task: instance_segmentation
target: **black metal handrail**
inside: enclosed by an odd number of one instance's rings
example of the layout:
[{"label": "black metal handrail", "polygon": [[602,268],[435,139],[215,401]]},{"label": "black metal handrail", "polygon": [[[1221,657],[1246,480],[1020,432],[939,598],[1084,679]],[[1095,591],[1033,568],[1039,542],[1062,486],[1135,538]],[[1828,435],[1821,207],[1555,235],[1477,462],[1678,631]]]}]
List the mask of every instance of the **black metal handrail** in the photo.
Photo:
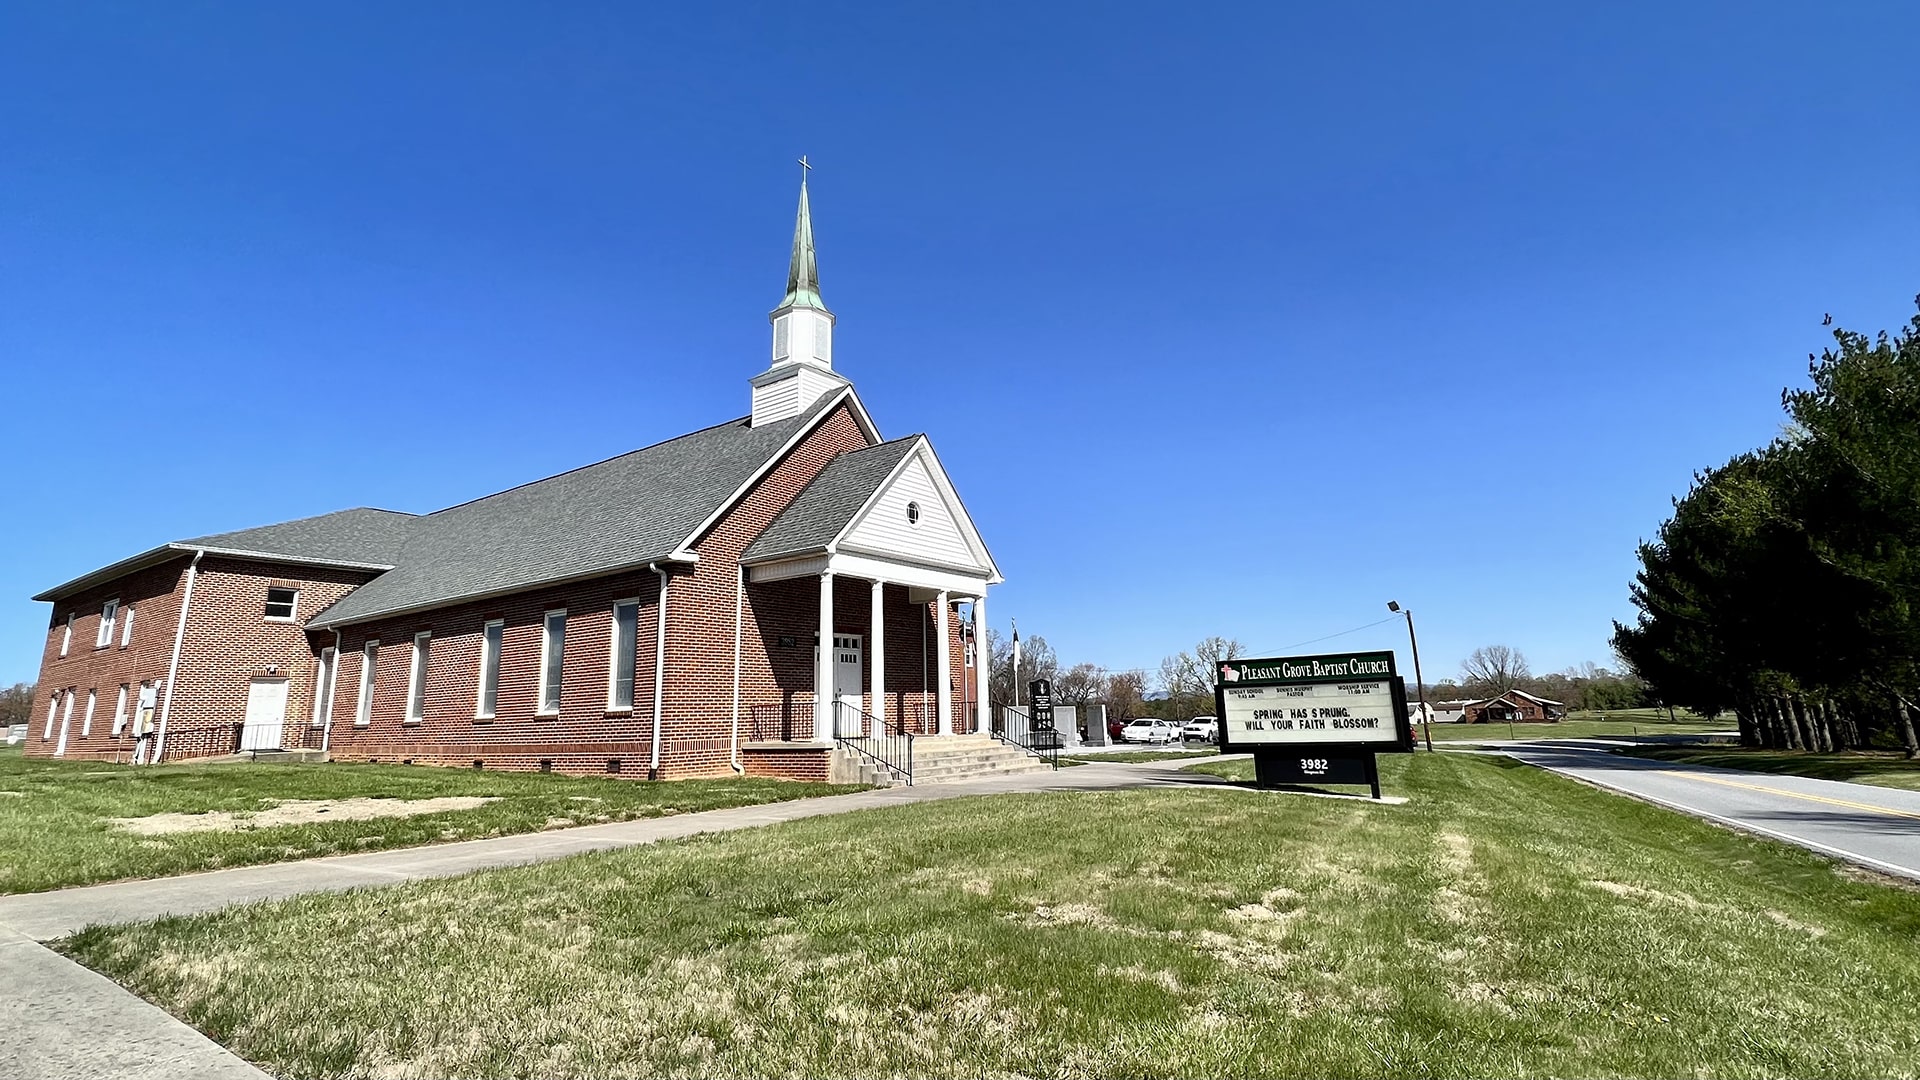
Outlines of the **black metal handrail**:
[{"label": "black metal handrail", "polygon": [[1059,752],[1065,741],[1056,729],[1050,726],[1033,728],[1025,712],[1003,706],[992,706],[992,712],[995,718],[993,737],[1012,746],[1016,746],[1051,764],[1054,769],[1059,769]]},{"label": "black metal handrail", "polygon": [[[910,787],[913,783],[914,735],[902,724],[890,724],[845,701],[835,701],[834,706],[834,738],[837,746],[849,749],[887,770]],[[861,735],[849,734],[857,721]]]},{"label": "black metal handrail", "polygon": [[749,706],[745,733],[748,741],[812,741],[814,737],[814,707],[812,701],[790,701]]}]

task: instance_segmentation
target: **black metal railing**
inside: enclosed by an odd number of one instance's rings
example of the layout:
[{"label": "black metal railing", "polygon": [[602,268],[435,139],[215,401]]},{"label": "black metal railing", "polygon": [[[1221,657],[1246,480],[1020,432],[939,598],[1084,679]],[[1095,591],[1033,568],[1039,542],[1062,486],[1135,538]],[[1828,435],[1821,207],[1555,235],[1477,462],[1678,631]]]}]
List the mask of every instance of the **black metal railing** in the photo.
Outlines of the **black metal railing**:
[{"label": "black metal railing", "polygon": [[743,736],[749,741],[811,741],[815,738],[814,727],[814,707],[812,701],[791,701],[749,706]]},{"label": "black metal railing", "polygon": [[834,736],[836,745],[851,750],[886,770],[909,786],[913,784],[914,735],[904,724],[888,722],[873,716],[857,706],[843,701],[835,701],[834,706]]},{"label": "black metal railing", "polygon": [[991,710],[994,720],[993,737],[1012,746],[1016,746],[1048,762],[1055,769],[1059,769],[1059,753],[1065,741],[1056,729],[1050,726],[1036,728],[1031,725],[1027,714],[1022,710],[995,705]]}]

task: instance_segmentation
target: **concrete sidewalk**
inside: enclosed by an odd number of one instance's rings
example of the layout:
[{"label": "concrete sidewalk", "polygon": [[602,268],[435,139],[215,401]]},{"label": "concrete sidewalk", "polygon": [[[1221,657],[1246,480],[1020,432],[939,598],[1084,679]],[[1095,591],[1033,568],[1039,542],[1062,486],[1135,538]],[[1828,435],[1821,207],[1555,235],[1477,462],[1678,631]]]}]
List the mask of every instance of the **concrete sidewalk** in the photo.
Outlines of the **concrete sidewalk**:
[{"label": "concrete sidewalk", "polygon": [[1209,778],[1178,774],[1177,763],[1101,764],[955,783],[889,789],[350,856],[223,870],[177,877],[0,897],[0,1074],[21,1080],[152,1080],[165,1077],[266,1080],[263,1073],[189,1027],[107,979],[39,945],[89,926],[208,912],[243,903],[531,864],[580,854],[869,809],[992,794],[1132,788],[1212,782]]}]

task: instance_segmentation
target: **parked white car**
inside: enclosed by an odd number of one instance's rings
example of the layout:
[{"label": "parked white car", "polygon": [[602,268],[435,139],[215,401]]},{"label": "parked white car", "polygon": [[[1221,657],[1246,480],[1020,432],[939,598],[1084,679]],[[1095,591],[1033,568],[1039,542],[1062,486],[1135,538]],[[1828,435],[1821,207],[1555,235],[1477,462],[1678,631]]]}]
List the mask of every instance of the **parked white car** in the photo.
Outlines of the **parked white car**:
[{"label": "parked white car", "polygon": [[1219,732],[1217,718],[1212,716],[1196,716],[1189,720],[1182,728],[1183,739],[1214,743],[1218,742]]},{"label": "parked white car", "polygon": [[1120,737],[1123,743],[1167,744],[1180,741],[1180,727],[1171,721],[1158,719],[1141,718],[1130,722],[1122,729]]}]

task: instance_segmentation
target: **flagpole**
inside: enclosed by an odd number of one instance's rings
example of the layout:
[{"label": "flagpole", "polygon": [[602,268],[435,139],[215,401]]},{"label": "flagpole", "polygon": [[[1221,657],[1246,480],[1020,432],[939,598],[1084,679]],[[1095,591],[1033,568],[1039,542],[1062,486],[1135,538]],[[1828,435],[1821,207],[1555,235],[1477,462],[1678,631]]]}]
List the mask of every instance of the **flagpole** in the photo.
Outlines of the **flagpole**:
[{"label": "flagpole", "polygon": [[1018,708],[1020,700],[1020,687],[1019,670],[1020,652],[1017,625],[1017,618],[1011,621],[1013,632],[1012,662],[1013,680],[1013,706]]}]

